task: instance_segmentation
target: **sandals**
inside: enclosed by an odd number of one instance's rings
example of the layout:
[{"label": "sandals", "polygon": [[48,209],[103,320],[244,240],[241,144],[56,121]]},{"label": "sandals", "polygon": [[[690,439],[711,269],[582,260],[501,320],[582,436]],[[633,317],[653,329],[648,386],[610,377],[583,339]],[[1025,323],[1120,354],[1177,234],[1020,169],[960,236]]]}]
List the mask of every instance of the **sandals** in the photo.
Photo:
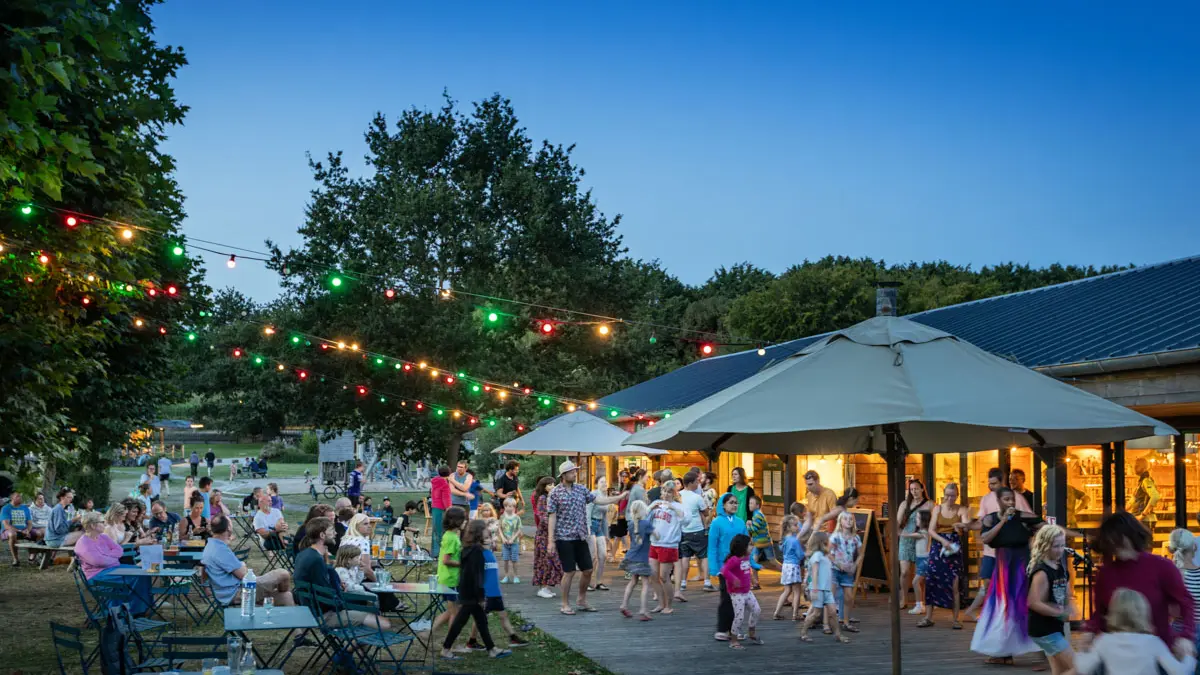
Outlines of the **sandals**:
[{"label": "sandals", "polygon": [[986,665],[1013,665],[1013,658],[1009,656],[1007,657],[994,657],[986,659],[983,663]]},{"label": "sandals", "polygon": [[565,609],[560,609],[560,614],[571,616],[576,614],[576,611],[572,609],[567,608]]},{"label": "sandals", "polygon": [[654,620],[647,614],[643,613],[639,615],[639,621],[646,622]]},{"label": "sandals", "polygon": [[955,621],[952,625],[952,629],[957,630],[963,630],[963,625],[961,622]]},{"label": "sandals", "polygon": [[738,650],[744,650],[745,648],[742,644],[738,643],[732,643],[731,641],[730,645],[729,645],[731,649]]},{"label": "sandals", "polygon": [[842,636],[838,636],[837,639],[840,643],[844,644],[848,644],[850,643],[850,639],[848,637]]},{"label": "sandals", "polygon": [[784,620],[783,616],[779,614],[774,614],[773,616],[773,620],[780,621]]},{"label": "sandals", "polygon": [[675,595],[677,596],[673,596],[674,600],[674,601],[684,603],[688,602],[687,598],[684,597],[680,595]]},{"label": "sandals", "polygon": [[587,613],[594,613],[598,611],[598,610],[590,605],[577,605],[577,611],[581,611]]},{"label": "sandals", "polygon": [[633,615],[628,609],[622,608],[621,607],[620,612],[625,618],[631,618]]},{"label": "sandals", "polygon": [[812,638],[806,634],[803,634],[799,636],[800,641],[807,643],[809,643],[813,642]]},{"label": "sandals", "polygon": [[934,622],[927,618],[922,618],[916,625],[916,627],[921,628],[930,627],[934,626]]},{"label": "sandals", "polygon": [[756,637],[749,637],[746,641],[753,645],[760,646],[765,644],[760,638]]},{"label": "sandals", "polygon": [[841,627],[842,631],[853,633],[859,633],[860,629],[848,623],[844,623]]}]

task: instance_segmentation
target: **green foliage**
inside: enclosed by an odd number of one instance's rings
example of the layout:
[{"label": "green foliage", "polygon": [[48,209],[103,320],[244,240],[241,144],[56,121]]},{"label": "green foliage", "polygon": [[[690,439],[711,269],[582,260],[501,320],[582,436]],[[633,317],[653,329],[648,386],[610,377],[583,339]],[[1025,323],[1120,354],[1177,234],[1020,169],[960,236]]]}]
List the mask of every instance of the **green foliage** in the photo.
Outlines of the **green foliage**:
[{"label": "green foliage", "polygon": [[263,445],[258,454],[258,457],[268,460],[278,460],[280,456],[295,448],[279,440],[274,440]]},{"label": "green foliage", "polygon": [[1009,263],[973,270],[968,266],[953,265],[947,262],[888,264],[881,260],[828,256],[819,260],[794,266],[768,284],[739,297],[729,305],[727,323],[732,331],[767,341],[782,341],[841,329],[875,315],[874,281],[901,281],[898,299],[901,313],[906,314],[1113,272],[1123,268],[1111,265],[1102,268],[1053,265],[1040,269]]},{"label": "green foliage", "polygon": [[[90,466],[102,466],[108,449],[126,442],[130,432],[152,419],[157,405],[178,395],[172,385],[171,338],[158,335],[156,326],[175,328],[192,320],[195,299],[207,294],[194,261],[169,255],[165,241],[177,241],[182,199],[172,176],[174,161],[159,149],[165,127],[180,122],[186,109],[177,103],[168,81],[185,62],[182,51],[155,44],[146,0],[96,4],[61,1],[13,0],[0,4],[0,56],[9,67],[0,72],[0,192],[6,200],[0,209],[0,239],[6,245],[0,267],[0,383],[0,449],[13,454],[32,452],[47,461],[67,457]],[[131,243],[118,239],[116,230],[103,222],[84,222],[69,230],[53,207],[94,214],[147,227]],[[174,283],[184,289],[181,298],[168,301],[112,290],[111,284]],[[35,202],[28,215],[15,207],[23,199]],[[48,266],[37,263],[37,252],[50,254]],[[146,321],[147,329],[139,330],[132,324],[135,316]],[[80,300],[85,294],[93,301],[85,307]]]},{"label": "green foliage", "polygon": [[68,486],[76,490],[77,496],[75,502],[77,507],[82,508],[86,499],[94,499],[96,508],[104,508],[108,505],[111,487],[111,480],[107,464],[96,466],[84,463],[71,463],[62,468],[56,482],[60,486]]},{"label": "green foliage", "polygon": [[305,455],[312,455],[315,459],[319,454],[319,440],[316,434],[312,432],[304,432],[299,443],[298,450]]}]

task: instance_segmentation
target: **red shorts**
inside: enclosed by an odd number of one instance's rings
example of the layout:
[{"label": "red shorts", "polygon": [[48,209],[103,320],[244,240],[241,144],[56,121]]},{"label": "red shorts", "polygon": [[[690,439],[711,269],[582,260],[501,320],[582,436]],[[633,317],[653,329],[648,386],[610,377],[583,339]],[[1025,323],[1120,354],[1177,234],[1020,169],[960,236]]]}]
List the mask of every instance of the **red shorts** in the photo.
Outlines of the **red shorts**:
[{"label": "red shorts", "polygon": [[661,563],[673,563],[679,561],[679,554],[678,547],[660,547],[651,545],[649,555],[650,559],[659,561]]}]

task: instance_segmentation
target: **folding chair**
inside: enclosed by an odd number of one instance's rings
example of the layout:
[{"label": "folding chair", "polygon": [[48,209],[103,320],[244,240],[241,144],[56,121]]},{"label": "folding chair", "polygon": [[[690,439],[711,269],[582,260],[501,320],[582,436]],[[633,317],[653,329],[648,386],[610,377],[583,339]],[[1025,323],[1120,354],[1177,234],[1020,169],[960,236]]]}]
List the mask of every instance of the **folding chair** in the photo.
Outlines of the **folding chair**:
[{"label": "folding chair", "polygon": [[222,610],[230,605],[226,603],[223,603],[218,599],[210,578],[206,576],[203,580],[199,581],[196,585],[200,600],[204,607],[197,607],[198,614],[197,625],[204,625],[221,614]]},{"label": "folding chair", "polygon": [[314,585],[310,587],[314,605],[318,610],[331,608],[335,621],[331,627],[323,619],[324,614],[318,619],[322,633],[326,638],[333,652],[330,661],[336,663],[340,654],[354,660],[356,656],[366,659],[366,648],[357,644],[356,640],[378,629],[349,624],[344,600],[340,593],[327,586]]},{"label": "folding chair", "polygon": [[[319,657],[324,657],[327,662],[332,662],[333,656],[338,650],[338,645],[326,634],[323,619],[323,613],[321,609],[316,603],[311,584],[307,582],[294,581],[292,591],[297,605],[307,607],[313,615],[318,625],[320,634],[315,646],[316,650],[307,660],[299,672],[309,672],[310,667],[315,667]],[[285,660],[291,655],[290,650]],[[293,652],[297,645],[293,645]]]},{"label": "folding chair", "polygon": [[[355,642],[363,647],[362,652],[371,673],[380,673],[378,656],[385,650],[389,658],[383,663],[390,664],[390,670],[398,675],[404,675],[403,664],[415,639],[410,633],[404,635],[384,630],[378,626],[359,626],[360,632],[364,629],[370,631],[353,638]],[[345,611],[361,611],[378,615],[379,611],[377,597],[361,598],[356,594],[344,594],[343,599]],[[397,658],[392,648],[404,645],[403,653]]]},{"label": "folding chair", "polygon": [[68,671],[67,666],[64,662],[64,650],[68,651],[66,655],[73,665],[74,659],[78,658],[83,675],[88,675],[90,665],[95,657],[85,657],[82,641],[82,630],[53,622],[49,622],[52,635],[52,642],[56,653],[56,657],[61,675],[67,675]]},{"label": "folding chair", "polygon": [[225,636],[208,637],[186,636],[169,636],[164,639],[167,667],[174,670],[182,663],[188,661],[200,661],[211,658],[225,660],[228,656]]},{"label": "folding chair", "polygon": [[[127,603],[119,603],[109,607],[108,612],[110,617],[126,644],[126,652],[128,652],[128,646],[131,642],[137,649],[136,658],[132,660],[134,672],[141,672],[152,671],[166,667],[168,663],[165,658],[153,657],[153,643],[148,642],[136,626],[139,619],[134,618]],[[161,639],[162,633],[157,636]]]},{"label": "folding chair", "polygon": [[290,572],[294,569],[292,564],[290,539],[286,539],[278,534],[274,534],[265,542],[255,533],[254,541],[267,562],[266,571],[270,571],[278,567]]}]

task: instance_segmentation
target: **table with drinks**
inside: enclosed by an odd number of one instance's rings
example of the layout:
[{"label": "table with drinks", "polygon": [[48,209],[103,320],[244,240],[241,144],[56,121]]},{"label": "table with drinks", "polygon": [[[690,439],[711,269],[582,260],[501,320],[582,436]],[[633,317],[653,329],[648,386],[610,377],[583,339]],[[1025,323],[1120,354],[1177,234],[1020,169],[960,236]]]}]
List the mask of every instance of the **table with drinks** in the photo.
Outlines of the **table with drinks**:
[{"label": "table with drinks", "polygon": [[201,661],[202,671],[182,671],[172,670],[168,664],[168,671],[159,675],[283,675],[283,670],[277,669],[257,668],[257,655],[250,641],[243,642],[241,637],[231,636],[226,639],[226,658],[224,664],[220,658],[206,658]]},{"label": "table with drinks", "polygon": [[[309,607],[300,606],[274,607],[272,598],[264,598],[263,606],[254,608],[247,616],[242,607],[228,607],[224,609],[224,631],[242,642],[238,645],[244,654],[247,650],[264,666],[282,669],[296,649],[296,643],[302,640],[311,631],[319,626]],[[249,631],[281,630],[288,631],[270,656],[264,658],[248,637]],[[288,644],[292,645],[280,659],[281,653]]]},{"label": "table with drinks", "polygon": [[412,572],[427,564],[431,564],[435,561],[430,555],[419,549],[408,551],[402,551],[372,542],[372,559],[381,565],[386,567],[396,563],[401,563],[404,569],[400,577],[400,581],[405,581]]},{"label": "table with drinks", "polygon": [[[457,595],[457,590],[438,583],[436,575],[430,575],[427,582],[391,582],[385,570],[375,573],[378,581],[374,583],[363,583],[364,589],[377,594],[390,593],[400,596],[407,596],[412,599],[414,606],[420,607],[419,596],[428,599],[428,605],[410,617],[401,612],[391,614],[401,621],[418,642],[428,651],[429,646],[426,640],[422,638],[419,631],[413,629],[413,625],[425,618],[431,620],[445,608],[444,597],[448,595]],[[384,578],[379,578],[382,571]]]}]

